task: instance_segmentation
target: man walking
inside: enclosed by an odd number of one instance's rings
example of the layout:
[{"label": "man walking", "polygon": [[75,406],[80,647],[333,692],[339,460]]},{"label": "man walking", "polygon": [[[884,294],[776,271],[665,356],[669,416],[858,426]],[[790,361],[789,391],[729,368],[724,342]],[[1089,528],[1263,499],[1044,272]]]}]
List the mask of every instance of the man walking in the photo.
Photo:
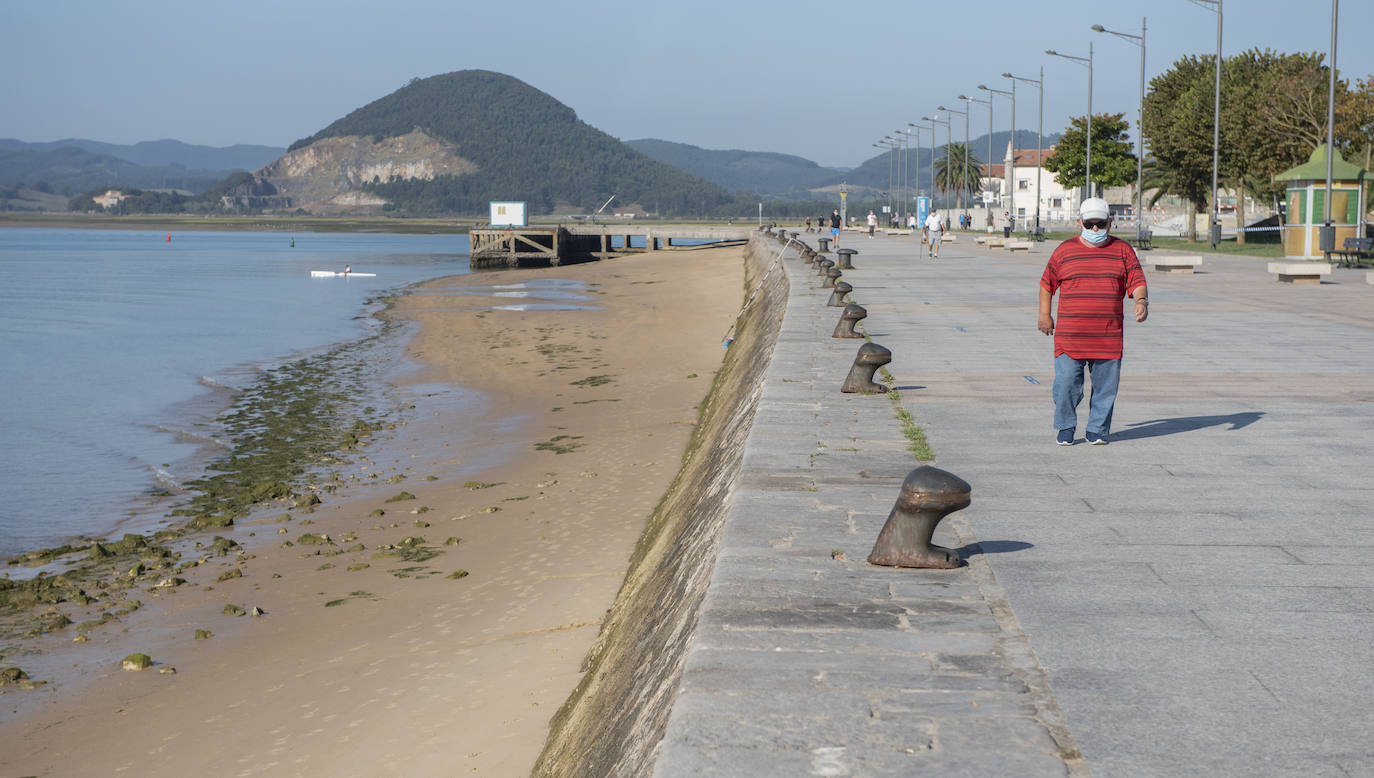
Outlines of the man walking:
[{"label": "man walking", "polygon": [[930,257],[938,259],[944,228],[944,222],[942,217],[938,211],[931,211],[930,215],[926,218],[925,226],[927,230],[927,235],[928,257]]},{"label": "man walking", "polygon": [[839,237],[841,229],[841,217],[838,209],[834,209],[830,221],[830,230],[834,249],[839,247]]},{"label": "man walking", "polygon": [[871,240],[874,236],[874,234],[877,223],[877,219],[873,211],[869,210],[867,217],[868,236]]},{"label": "man walking", "polygon": [[[1106,445],[1119,382],[1123,340],[1123,298],[1128,292],[1134,300],[1134,321],[1143,323],[1148,315],[1147,282],[1136,255],[1129,243],[1109,235],[1111,220],[1108,204],[1101,198],[1084,199],[1079,214],[1080,235],[1060,243],[1051,256],[1040,281],[1038,328],[1044,334],[1054,336],[1055,376],[1052,390],[1058,445],[1073,445],[1077,422],[1077,408],[1082,399],[1085,367],[1091,376],[1092,388],[1085,438],[1090,445]],[[1059,291],[1058,326],[1051,314],[1052,297]]]}]

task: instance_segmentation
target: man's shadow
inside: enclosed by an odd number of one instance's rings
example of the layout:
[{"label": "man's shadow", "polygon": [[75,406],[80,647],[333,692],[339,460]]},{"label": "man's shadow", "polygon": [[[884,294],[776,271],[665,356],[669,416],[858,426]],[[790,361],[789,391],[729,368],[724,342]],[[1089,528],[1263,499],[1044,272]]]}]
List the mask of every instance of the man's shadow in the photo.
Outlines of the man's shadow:
[{"label": "man's shadow", "polygon": [[1159,419],[1131,424],[1130,428],[1112,433],[1111,439],[1115,441],[1138,439],[1188,432],[1215,426],[1230,425],[1229,430],[1237,430],[1257,422],[1265,412],[1241,412],[1232,414]]}]

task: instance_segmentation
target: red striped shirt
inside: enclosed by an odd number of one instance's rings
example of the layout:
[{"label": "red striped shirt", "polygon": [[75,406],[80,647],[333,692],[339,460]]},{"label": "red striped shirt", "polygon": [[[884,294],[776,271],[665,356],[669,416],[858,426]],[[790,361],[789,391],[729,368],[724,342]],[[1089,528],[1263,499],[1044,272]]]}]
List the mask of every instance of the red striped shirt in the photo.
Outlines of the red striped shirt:
[{"label": "red striped shirt", "polygon": [[1076,359],[1121,358],[1123,342],[1123,299],[1129,291],[1145,284],[1145,277],[1134,250],[1126,241],[1111,237],[1102,247],[1091,247],[1075,237],[1061,243],[1053,252],[1042,276],[1041,286],[1052,294],[1058,291],[1059,301],[1054,333],[1055,355],[1067,354]]}]

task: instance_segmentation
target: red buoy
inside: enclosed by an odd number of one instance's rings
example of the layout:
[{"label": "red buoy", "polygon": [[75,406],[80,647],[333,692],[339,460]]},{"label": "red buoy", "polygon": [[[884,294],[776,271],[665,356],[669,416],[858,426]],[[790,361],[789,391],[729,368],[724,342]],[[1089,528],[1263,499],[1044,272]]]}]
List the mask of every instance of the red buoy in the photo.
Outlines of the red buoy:
[{"label": "red buoy", "polygon": [[169,231],[166,236],[166,242],[171,242],[171,236]]}]

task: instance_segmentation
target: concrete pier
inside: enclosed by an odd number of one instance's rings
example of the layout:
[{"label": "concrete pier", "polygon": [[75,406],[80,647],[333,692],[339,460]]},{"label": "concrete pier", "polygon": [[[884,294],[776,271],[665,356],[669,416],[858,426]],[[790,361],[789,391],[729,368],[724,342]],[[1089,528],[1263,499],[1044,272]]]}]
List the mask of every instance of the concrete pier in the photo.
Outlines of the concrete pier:
[{"label": "concrete pier", "polygon": [[[864,285],[852,295],[869,312],[863,327],[904,359],[892,363],[895,392],[883,397],[840,394],[833,386],[853,358],[854,343],[829,337],[836,319],[814,270],[795,261],[781,263],[791,290],[705,595],[652,772],[655,776],[884,775],[934,774],[1043,776],[1362,775],[1374,773],[1369,700],[1374,697],[1374,445],[1374,293],[1361,271],[1337,269],[1319,286],[1276,285],[1261,259],[1208,256],[1206,275],[1149,275],[1151,310],[1146,324],[1128,321],[1121,391],[1108,446],[1055,446],[1052,418],[1052,341],[1036,331],[1037,282],[1053,244],[1016,255],[959,241],[927,261],[917,238],[888,237],[864,243]],[[872,567],[864,559],[913,460],[897,411],[909,411],[930,442],[938,465],[977,485],[977,500],[940,524],[934,542],[958,551],[969,566],[951,571]]]}]

